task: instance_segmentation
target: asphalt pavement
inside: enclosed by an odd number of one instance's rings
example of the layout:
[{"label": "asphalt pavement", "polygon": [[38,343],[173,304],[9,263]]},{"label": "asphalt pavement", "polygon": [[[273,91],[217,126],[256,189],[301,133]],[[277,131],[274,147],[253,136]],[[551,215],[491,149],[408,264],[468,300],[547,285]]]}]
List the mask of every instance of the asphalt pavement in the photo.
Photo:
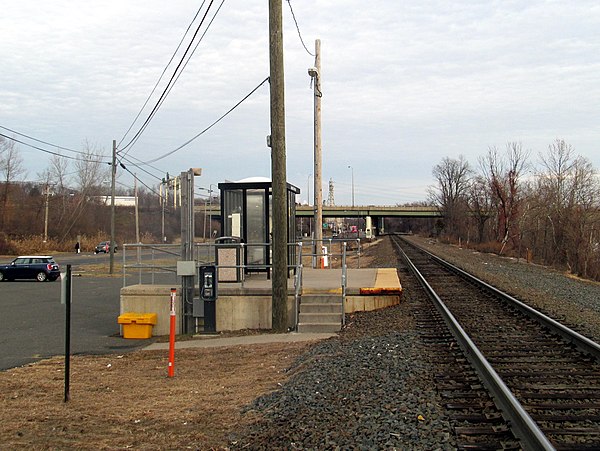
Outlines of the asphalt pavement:
[{"label": "asphalt pavement", "polygon": [[[66,322],[66,306],[60,303],[61,282],[14,281],[0,283],[0,370],[24,365],[45,358],[65,354]],[[71,354],[83,353],[90,354],[120,353],[146,346],[153,340],[127,340],[120,337],[117,321],[120,307],[119,296],[123,281],[121,273],[112,276],[104,275],[94,277],[87,275],[77,276],[77,274],[88,274],[79,265],[108,261],[108,256],[101,254],[57,255],[55,259],[60,265],[63,272],[65,264],[72,264],[73,273],[71,319]],[[10,261],[11,257],[0,259],[0,261]]]}]

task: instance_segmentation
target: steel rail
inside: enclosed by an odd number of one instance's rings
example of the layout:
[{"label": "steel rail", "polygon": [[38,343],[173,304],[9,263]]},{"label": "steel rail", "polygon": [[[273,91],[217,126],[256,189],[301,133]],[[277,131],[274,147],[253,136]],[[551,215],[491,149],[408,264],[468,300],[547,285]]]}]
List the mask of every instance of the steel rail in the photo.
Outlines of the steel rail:
[{"label": "steel rail", "polygon": [[402,249],[396,240],[394,240],[399,253],[428,295],[448,326],[467,358],[481,376],[482,381],[491,393],[502,412],[506,420],[510,422],[511,429],[526,450],[556,450],[540,429],[537,423],[533,420],[480,351],[444,303]]},{"label": "steel rail", "polygon": [[433,259],[462,277],[474,283],[484,287],[491,292],[501,298],[511,306],[515,308],[528,317],[544,325],[554,333],[558,335],[575,346],[581,351],[589,354],[600,360],[600,344],[597,343],[562,324],[511,296],[503,292],[491,285],[479,279],[471,274],[416,245],[409,243],[428,255]]}]

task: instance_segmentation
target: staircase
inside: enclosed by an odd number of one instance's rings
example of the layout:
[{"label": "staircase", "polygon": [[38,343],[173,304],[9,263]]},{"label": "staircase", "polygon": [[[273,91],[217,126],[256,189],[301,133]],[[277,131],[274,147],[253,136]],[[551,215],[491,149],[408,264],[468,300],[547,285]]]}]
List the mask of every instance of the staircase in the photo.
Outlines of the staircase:
[{"label": "staircase", "polygon": [[342,298],[341,294],[302,294],[299,309],[299,315],[298,332],[303,333],[317,333],[340,332],[342,323]]}]

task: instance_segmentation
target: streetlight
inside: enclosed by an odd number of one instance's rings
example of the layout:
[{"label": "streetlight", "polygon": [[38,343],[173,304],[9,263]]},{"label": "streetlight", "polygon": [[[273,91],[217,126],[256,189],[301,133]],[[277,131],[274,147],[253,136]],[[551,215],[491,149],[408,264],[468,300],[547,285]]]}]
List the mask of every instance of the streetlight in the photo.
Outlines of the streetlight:
[{"label": "streetlight", "polygon": [[348,168],[351,169],[351,186],[352,192],[351,190],[352,196],[352,206],[353,208],[355,204],[354,189],[354,178],[353,167],[349,165],[348,164]]}]

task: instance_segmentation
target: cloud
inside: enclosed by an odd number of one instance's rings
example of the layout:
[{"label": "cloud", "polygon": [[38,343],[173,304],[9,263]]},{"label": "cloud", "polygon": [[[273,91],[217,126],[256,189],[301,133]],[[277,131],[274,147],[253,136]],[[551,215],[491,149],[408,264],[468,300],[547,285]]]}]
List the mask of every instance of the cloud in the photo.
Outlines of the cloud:
[{"label": "cloud", "polygon": [[[600,7],[590,0],[571,3],[544,1],[432,1],[413,2],[291,1],[305,45],[313,53],[315,38],[322,40],[323,124],[323,177],[325,194],[329,178],[336,182],[336,200],[350,202],[348,165],[352,165],[366,202],[387,204],[421,195],[425,200],[427,184],[432,183],[431,168],[444,157],[464,154],[472,163],[491,145],[501,146],[516,139],[535,152],[542,151],[557,137],[564,138],[598,167],[597,106],[600,102]],[[108,149],[113,139],[120,140],[149,94],[200,4],[196,2],[116,1],[75,3],[66,1],[40,2],[24,0],[4,5],[0,23],[0,50],[5,70],[0,71],[0,124],[67,147],[79,147],[85,138]],[[155,158],[180,145],[216,120],[269,74],[267,4],[228,0],[155,118],[130,154],[141,159]],[[267,84],[211,131],[177,153],[157,163],[159,170],[174,173],[193,165],[204,167],[203,184],[270,173],[269,151],[264,143],[269,130],[269,88]],[[307,70],[315,62],[301,44],[287,1],[283,3],[286,94],[288,178],[302,188],[312,170],[313,97]],[[40,171],[45,159],[34,151],[26,151],[30,175]]]}]

